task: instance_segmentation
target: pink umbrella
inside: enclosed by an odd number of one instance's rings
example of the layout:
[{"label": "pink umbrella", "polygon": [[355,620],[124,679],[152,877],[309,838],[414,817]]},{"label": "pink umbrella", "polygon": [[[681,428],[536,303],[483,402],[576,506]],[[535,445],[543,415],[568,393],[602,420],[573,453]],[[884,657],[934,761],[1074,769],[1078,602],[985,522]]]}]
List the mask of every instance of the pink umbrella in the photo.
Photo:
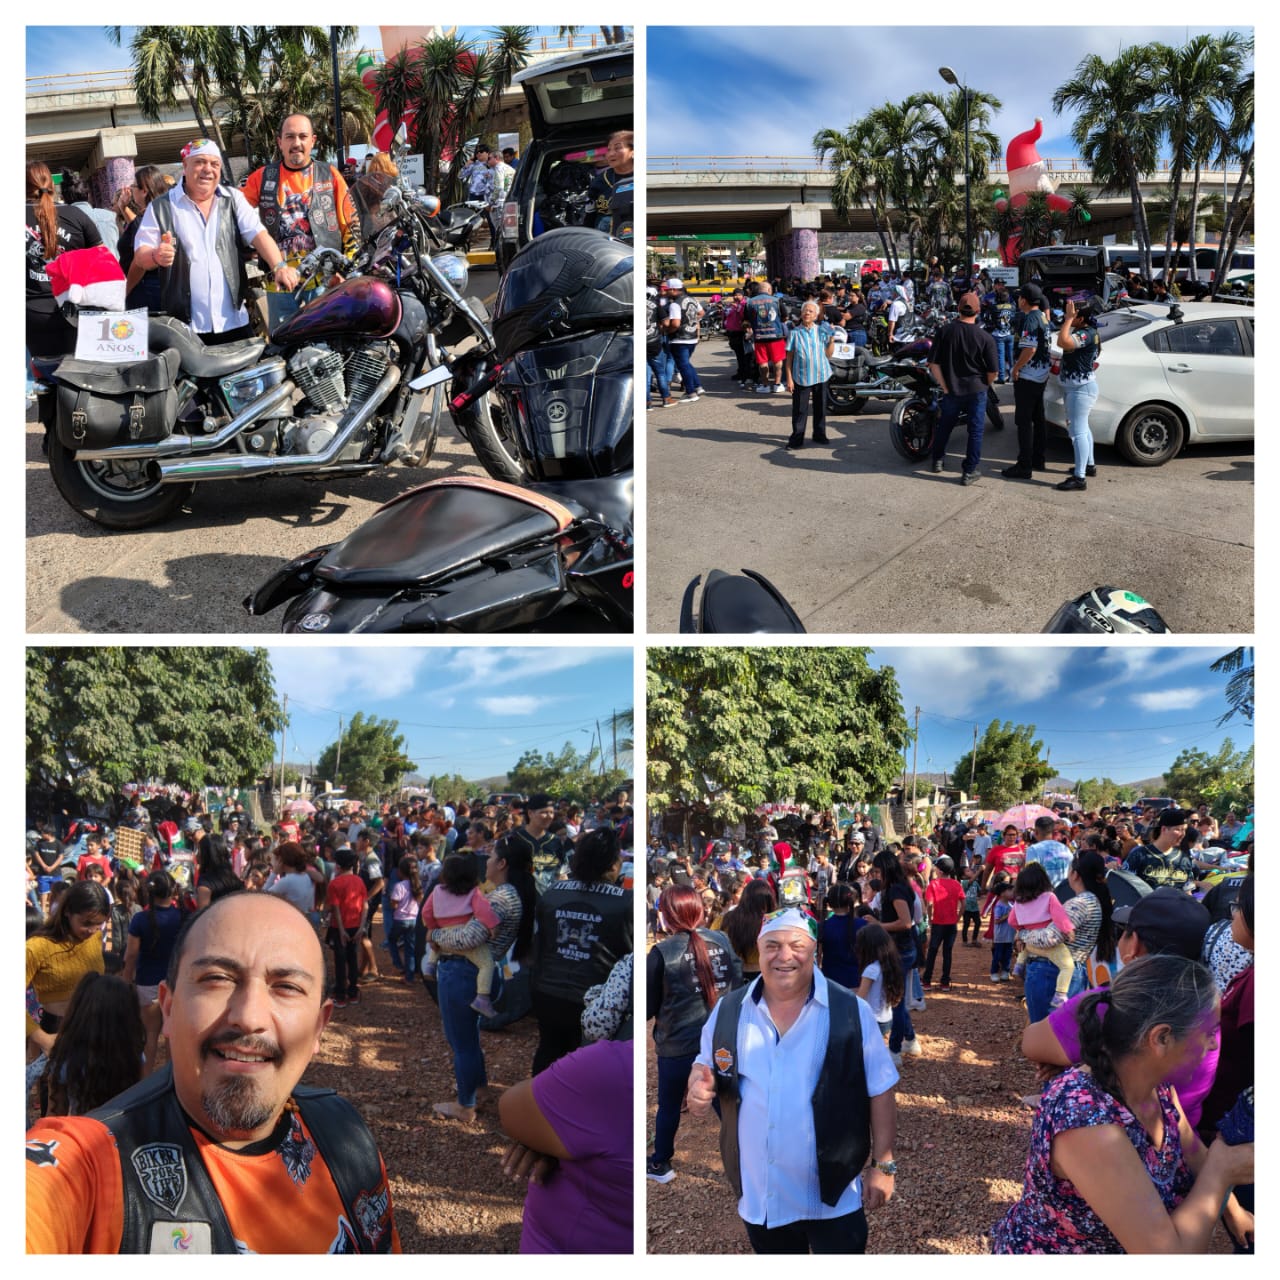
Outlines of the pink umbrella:
[{"label": "pink umbrella", "polygon": [[296,812],[310,815],[314,815],[316,811],[316,806],[306,799],[298,798],[288,802],[285,806],[285,812]]},{"label": "pink umbrella", "polygon": [[996,819],[996,824],[1000,829],[1011,824],[1021,831],[1032,826],[1038,817],[1048,817],[1056,819],[1058,815],[1051,809],[1035,803],[1022,803],[1014,806],[1007,810]]}]

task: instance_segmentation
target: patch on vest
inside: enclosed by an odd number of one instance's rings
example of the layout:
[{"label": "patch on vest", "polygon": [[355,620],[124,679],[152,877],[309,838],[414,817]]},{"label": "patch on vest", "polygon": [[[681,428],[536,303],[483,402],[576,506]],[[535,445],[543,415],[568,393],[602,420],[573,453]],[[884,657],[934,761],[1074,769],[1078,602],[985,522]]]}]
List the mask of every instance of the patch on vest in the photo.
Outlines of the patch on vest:
[{"label": "patch on vest", "polygon": [[26,1143],[26,1160],[39,1166],[58,1167],[58,1161],[55,1153],[59,1140],[48,1142],[32,1140]]},{"label": "patch on vest", "polygon": [[339,1216],[337,1234],[327,1250],[328,1254],[358,1254],[359,1250],[354,1232],[344,1216]]},{"label": "patch on vest", "polygon": [[130,1159],[145,1195],[160,1208],[171,1213],[175,1211],[184,1198],[187,1186],[187,1175],[184,1158],[179,1147],[174,1144],[146,1144],[131,1154]]},{"label": "patch on vest", "polygon": [[295,1113],[291,1119],[290,1130],[279,1149],[282,1160],[291,1179],[295,1185],[301,1186],[309,1179],[313,1160],[316,1154],[316,1147],[303,1131],[299,1117]]},{"label": "patch on vest", "polygon": [[732,1053],[727,1047],[721,1047],[715,1051],[714,1060],[717,1068],[722,1074],[726,1074],[731,1071],[734,1065],[734,1058]]},{"label": "patch on vest", "polygon": [[209,1255],[213,1253],[211,1224],[207,1222],[168,1222],[153,1223],[149,1252],[153,1254],[190,1255],[200,1254]]},{"label": "patch on vest", "polygon": [[361,1191],[354,1203],[354,1212],[362,1232],[372,1248],[376,1249],[389,1224],[389,1188],[385,1183],[373,1193]]}]

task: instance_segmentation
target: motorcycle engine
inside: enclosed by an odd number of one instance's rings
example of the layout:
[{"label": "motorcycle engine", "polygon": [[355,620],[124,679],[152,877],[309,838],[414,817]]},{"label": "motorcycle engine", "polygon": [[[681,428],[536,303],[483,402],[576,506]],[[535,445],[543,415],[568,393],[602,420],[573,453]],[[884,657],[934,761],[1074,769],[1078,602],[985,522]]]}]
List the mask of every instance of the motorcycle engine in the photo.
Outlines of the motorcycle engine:
[{"label": "motorcycle engine", "polygon": [[[385,344],[361,345],[345,355],[324,345],[315,345],[300,349],[289,359],[289,372],[315,413],[295,413],[295,422],[286,427],[281,442],[283,453],[289,455],[317,455],[327,447],[339,430],[341,420],[351,405],[357,405],[373,393],[390,364],[390,354]],[[353,438],[340,456],[341,461],[356,461],[363,455],[373,430],[372,424],[366,424]]]}]

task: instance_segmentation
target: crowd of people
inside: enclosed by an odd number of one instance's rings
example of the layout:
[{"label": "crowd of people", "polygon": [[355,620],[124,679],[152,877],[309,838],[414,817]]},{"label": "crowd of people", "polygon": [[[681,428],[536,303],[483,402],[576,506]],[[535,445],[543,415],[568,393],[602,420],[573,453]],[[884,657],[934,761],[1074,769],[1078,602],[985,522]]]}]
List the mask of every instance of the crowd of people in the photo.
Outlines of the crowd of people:
[{"label": "crowd of people", "polygon": [[866,1214],[894,1194],[896,1120],[892,1094],[908,1059],[924,1055],[913,1019],[928,1020],[928,997],[951,988],[954,947],[990,948],[990,982],[1022,982],[1027,1021],[1021,1048],[1041,1080],[1020,1198],[987,1233],[993,1253],[1204,1252],[1220,1220],[1238,1252],[1253,1249],[1253,817],[1163,804],[1041,814],[1030,828],[995,827],[980,816],[940,821],[930,833],[891,840],[866,812],[842,830],[830,811],[774,824],[768,817],[726,839],[697,835],[687,846],[655,829],[649,847],[647,1004],[657,1054],[656,1113],[647,1177],[662,1184],[677,1177],[676,1140],[682,1114],[718,1110],[722,1159],[752,1248],[759,1252],[862,1252],[867,1240]]},{"label": "crowd of people", "polygon": [[[315,1101],[300,1081],[332,1016],[359,1024],[362,990],[381,977],[417,985],[439,1005],[439,1032],[453,1066],[455,1096],[434,1102],[428,1111],[443,1122],[475,1124],[478,1091],[488,1085],[481,1034],[531,1014],[539,1031],[528,1079],[498,1099],[509,1173],[529,1179],[521,1246],[527,1252],[631,1251],[631,1003],[632,971],[631,813],[626,792],[581,806],[539,794],[505,804],[419,801],[315,810],[304,803],[266,824],[238,799],[209,814],[197,799],[131,794],[94,819],[66,788],[50,795],[28,839],[27,926],[28,1248],[40,1252],[148,1252],[148,1232],[169,1226],[198,1251],[370,1252],[398,1246],[383,1167],[361,1118],[346,1103]],[[330,1170],[294,1225],[287,1215],[253,1215],[249,1185],[228,1177],[227,1152],[278,1150],[298,1186],[317,1150]],[[169,1202],[179,1172],[147,1162],[145,1138],[167,1144],[200,1191],[198,1204]],[[335,1163],[333,1143],[352,1142],[365,1156]]]}]

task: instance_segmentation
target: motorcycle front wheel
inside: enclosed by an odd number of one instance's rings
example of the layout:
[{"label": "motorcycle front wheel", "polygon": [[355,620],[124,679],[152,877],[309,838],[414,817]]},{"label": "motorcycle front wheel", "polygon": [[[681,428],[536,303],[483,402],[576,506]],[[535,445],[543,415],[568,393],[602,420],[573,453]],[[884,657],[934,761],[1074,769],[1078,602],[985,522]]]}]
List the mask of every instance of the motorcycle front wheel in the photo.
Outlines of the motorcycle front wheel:
[{"label": "motorcycle front wheel", "polygon": [[907,461],[915,463],[930,455],[933,447],[937,416],[936,411],[929,402],[918,397],[912,397],[895,404],[890,421],[891,441],[896,451]]},{"label": "motorcycle front wheel", "polygon": [[471,446],[489,475],[498,480],[516,484],[523,483],[525,479],[513,428],[501,398],[490,392],[462,410],[454,411],[455,423],[463,436]]},{"label": "motorcycle front wheel", "polygon": [[88,519],[104,527],[117,530],[134,530],[161,523],[177,513],[195,488],[193,484],[164,484],[150,477],[146,462],[117,463],[80,461],[73,452],[64,447],[53,431],[49,438],[48,456],[51,474],[58,491],[68,504]]}]

